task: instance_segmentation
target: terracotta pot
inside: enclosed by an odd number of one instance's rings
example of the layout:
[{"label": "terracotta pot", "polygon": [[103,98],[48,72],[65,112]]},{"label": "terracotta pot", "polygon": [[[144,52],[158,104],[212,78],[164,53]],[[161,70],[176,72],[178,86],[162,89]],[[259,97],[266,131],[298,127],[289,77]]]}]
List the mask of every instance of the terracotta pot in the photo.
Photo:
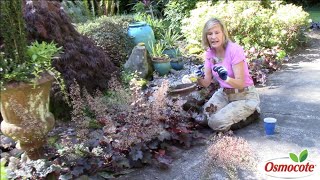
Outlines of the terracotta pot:
[{"label": "terracotta pot", "polygon": [[196,90],[196,88],[197,88],[195,83],[189,83],[187,84],[180,84],[170,88],[169,90],[169,94],[173,96],[179,95],[180,96],[185,96]]},{"label": "terracotta pot", "polygon": [[34,84],[20,82],[10,83],[4,86],[6,88],[1,91],[1,113],[3,117],[3,121],[1,123],[1,131],[7,136],[17,141],[17,148],[24,150],[30,159],[38,159],[43,156],[42,149],[43,146],[46,142],[47,133],[54,127],[54,119],[53,114],[49,112],[49,98],[51,86],[54,79],[51,75],[45,74]]}]

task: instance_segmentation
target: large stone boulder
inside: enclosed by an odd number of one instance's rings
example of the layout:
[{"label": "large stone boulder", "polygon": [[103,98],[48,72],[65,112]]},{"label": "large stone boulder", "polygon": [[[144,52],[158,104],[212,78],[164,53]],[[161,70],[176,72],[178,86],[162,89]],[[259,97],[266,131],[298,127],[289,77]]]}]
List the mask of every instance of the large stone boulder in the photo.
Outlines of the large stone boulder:
[{"label": "large stone boulder", "polygon": [[151,58],[148,54],[148,53],[145,46],[141,44],[139,44],[134,47],[130,56],[124,66],[125,70],[131,72],[138,72],[140,77],[145,79],[149,79],[152,76],[153,70]]}]

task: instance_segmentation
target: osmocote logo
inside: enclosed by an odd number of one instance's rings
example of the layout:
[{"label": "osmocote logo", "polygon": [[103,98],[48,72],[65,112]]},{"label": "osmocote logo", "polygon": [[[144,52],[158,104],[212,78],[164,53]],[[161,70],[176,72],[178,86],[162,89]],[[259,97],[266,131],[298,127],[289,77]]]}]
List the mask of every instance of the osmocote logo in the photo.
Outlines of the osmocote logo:
[{"label": "osmocote logo", "polygon": [[315,171],[316,165],[313,161],[307,160],[308,154],[308,152],[306,148],[305,150],[301,151],[298,157],[295,153],[289,153],[289,157],[284,157],[272,159],[268,160],[264,165],[264,171],[266,175],[272,177],[276,178],[289,179],[295,179],[304,178],[313,175]]}]

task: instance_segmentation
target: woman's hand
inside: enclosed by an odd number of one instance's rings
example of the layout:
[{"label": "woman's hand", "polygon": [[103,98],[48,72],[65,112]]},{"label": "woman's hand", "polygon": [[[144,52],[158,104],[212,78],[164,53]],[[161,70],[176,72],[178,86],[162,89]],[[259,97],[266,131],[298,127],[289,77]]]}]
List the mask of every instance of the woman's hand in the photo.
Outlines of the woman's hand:
[{"label": "woman's hand", "polygon": [[195,74],[198,78],[204,78],[205,76],[205,74],[203,70],[204,65],[199,65],[201,66],[198,66],[196,71]]},{"label": "woman's hand", "polygon": [[213,71],[217,72],[220,78],[225,81],[225,79],[226,81],[228,77],[228,73],[226,68],[222,66],[214,66],[213,69]]},{"label": "woman's hand", "polygon": [[200,76],[197,80],[197,82],[200,86],[204,87],[208,87],[211,83],[213,79],[212,80],[213,75],[212,77],[212,72],[211,68],[205,66],[203,71],[203,66],[204,65],[200,66],[197,68],[201,69],[197,74],[201,75]]},{"label": "woman's hand", "polygon": [[230,85],[234,88],[240,89],[244,88],[245,83],[244,72],[244,63],[243,61],[233,66],[233,72],[235,76],[236,77],[232,78],[228,76],[228,72],[225,67],[221,66],[215,66],[213,67],[213,71],[217,72],[220,78]]}]

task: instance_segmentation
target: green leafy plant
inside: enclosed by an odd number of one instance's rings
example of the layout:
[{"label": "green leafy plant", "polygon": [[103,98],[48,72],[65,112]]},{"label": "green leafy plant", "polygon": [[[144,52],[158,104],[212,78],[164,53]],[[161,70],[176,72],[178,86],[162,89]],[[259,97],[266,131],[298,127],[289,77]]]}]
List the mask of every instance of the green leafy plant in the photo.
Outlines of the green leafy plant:
[{"label": "green leafy plant", "polygon": [[[291,4],[283,5],[279,2],[274,2],[271,4],[271,8],[265,8],[257,1],[236,1],[227,3],[219,2],[212,6],[212,5],[202,2],[197,3],[197,8],[191,11],[191,17],[183,20],[181,29],[189,44],[191,44],[195,47],[201,47],[201,32],[205,21],[212,17],[216,17],[222,20],[226,25],[233,40],[242,45],[246,49],[253,47],[257,49],[266,48],[271,48],[278,45],[283,50],[290,52],[296,48],[303,40],[304,35],[300,33],[308,26],[308,14],[300,7]],[[195,25],[194,22],[198,22]]]},{"label": "green leafy plant", "polygon": [[191,16],[182,20],[182,33],[185,37],[188,44],[186,48],[189,53],[203,53],[203,49],[201,46],[201,41],[202,29],[206,21],[210,18],[215,17],[221,19],[227,27],[230,36],[233,41],[239,44],[244,48],[246,56],[251,68],[250,70],[255,82],[264,84],[266,81],[266,72],[271,72],[280,68],[285,57],[306,40],[304,33],[308,24],[308,14],[300,7],[290,4],[284,5],[277,1],[271,3],[269,8],[263,7],[259,1],[230,1],[226,3],[220,1],[212,5],[210,3],[202,2],[197,3],[197,8],[191,11]]},{"label": "green leafy plant", "polygon": [[96,45],[102,47],[105,53],[109,55],[111,60],[116,66],[120,67],[128,59],[131,52],[134,46],[133,42],[129,37],[127,33],[129,24],[134,21],[133,17],[126,15],[128,16],[121,15],[123,16],[113,16],[111,17],[103,16],[94,20],[77,26],[77,30],[82,34],[92,39]]},{"label": "green leafy plant", "polygon": [[306,148],[305,150],[301,151],[299,157],[299,159],[297,155],[293,153],[289,153],[289,155],[290,159],[294,161],[295,162],[302,162],[306,160],[308,156],[308,152]]},{"label": "green leafy plant", "polygon": [[7,178],[8,180],[6,171],[5,166],[5,162],[1,162],[0,167],[0,176],[1,180],[7,180]]},{"label": "green leafy plant", "polygon": [[138,21],[143,21],[147,23],[147,24],[151,26],[155,36],[156,41],[157,40],[161,39],[161,33],[162,35],[167,28],[167,25],[165,23],[163,19],[154,18],[150,15],[145,13],[136,13],[134,17],[135,20]]},{"label": "green leafy plant", "polygon": [[21,1],[17,0],[11,1],[0,1],[1,15],[2,22],[1,20],[0,28],[3,39],[5,45],[1,53],[0,58],[0,69],[1,73],[0,75],[2,80],[4,74],[10,73],[15,70],[24,69],[24,64],[26,61],[26,52],[27,44],[26,40],[25,23],[22,17],[22,11],[21,7],[22,7]]},{"label": "green leafy plant", "polygon": [[52,72],[59,81],[63,90],[63,81],[60,77],[60,73],[53,68],[52,69],[51,62],[52,58],[61,51],[61,48],[57,47],[55,43],[49,43],[43,42],[39,44],[38,42],[34,42],[29,46],[27,46],[26,38],[25,33],[25,23],[22,17],[22,5],[20,0],[14,0],[12,1],[1,2],[1,15],[3,19],[3,24],[1,24],[1,31],[3,31],[4,45],[3,52],[0,52],[0,60],[1,64],[0,70],[1,72],[0,76],[2,80],[1,83],[1,87],[7,83],[18,81],[30,82],[34,81],[41,76],[42,73],[47,72]]},{"label": "green leafy plant", "polygon": [[167,49],[173,48],[177,47],[176,46],[177,41],[181,39],[182,37],[183,36],[178,34],[180,33],[174,31],[174,29],[170,28],[168,30],[164,32],[165,33],[161,35],[162,37],[163,42]]},{"label": "green leafy plant", "polygon": [[62,47],[57,47],[55,43],[51,42],[51,43],[42,42],[42,43],[35,41],[29,46],[27,46],[26,55],[26,61],[21,64],[17,64],[16,68],[9,67],[9,63],[12,63],[11,59],[6,59],[2,53],[1,59],[3,63],[3,69],[2,79],[3,79],[2,83],[7,83],[15,81],[34,82],[40,77],[42,73],[48,72],[54,76],[58,82],[61,88],[64,89],[64,83],[61,77],[59,72],[52,67],[51,62],[54,56],[61,52]]},{"label": "green leafy plant", "polygon": [[28,64],[33,64],[33,71],[31,72],[36,78],[40,77],[38,76],[45,71],[50,71],[59,74],[51,65],[51,61],[54,56],[61,52],[62,48],[63,47],[57,47],[55,43],[51,42],[52,43],[47,43],[45,42],[39,43],[36,41],[31,44],[31,46],[28,46],[27,54],[30,59],[31,59]]},{"label": "green leafy plant", "polygon": [[[6,54],[8,54],[8,56],[16,61],[20,61],[20,62],[24,61],[26,45],[27,44],[26,40],[25,23],[23,18],[22,17],[21,1],[15,0],[9,2],[1,1],[1,18],[3,18],[0,25],[1,27],[2,37],[4,38],[4,42],[6,45],[5,49],[4,49]],[[19,57],[19,60],[14,58]]]},{"label": "green leafy plant", "polygon": [[132,8],[133,11],[137,13],[145,13],[146,12],[145,7],[145,5],[140,1],[135,4],[134,5]]},{"label": "green leafy plant", "polygon": [[137,83],[136,85],[138,86],[145,87],[147,83],[147,80],[139,77],[139,73],[136,71],[137,72],[122,71],[121,74],[121,80],[122,84],[126,87],[130,87],[128,86],[133,83]]},{"label": "green leafy plant", "polygon": [[151,46],[151,51],[150,55],[155,58],[163,58],[167,59],[168,57],[168,55],[164,54],[163,53],[163,52],[166,48],[165,44],[163,42],[159,41],[153,45],[152,43]]},{"label": "green leafy plant", "polygon": [[137,13],[141,13],[150,15],[154,20],[157,17],[161,17],[161,12],[159,10],[160,7],[159,7],[161,0],[160,2],[149,0],[145,0],[141,1],[138,1],[132,8],[133,11]]},{"label": "green leafy plant", "polygon": [[71,1],[63,0],[61,3],[64,9],[68,14],[71,18],[73,22],[78,23],[85,22],[93,17],[90,13],[90,11],[87,3],[89,2],[85,1],[82,1],[84,2],[78,1]]},{"label": "green leafy plant", "polygon": [[175,31],[180,33],[181,31],[182,20],[190,15],[190,10],[194,9],[194,8],[196,4],[197,0],[191,0],[187,1],[181,0],[170,0],[165,6],[164,13],[165,17],[164,21],[169,22],[169,28],[174,29]]}]

